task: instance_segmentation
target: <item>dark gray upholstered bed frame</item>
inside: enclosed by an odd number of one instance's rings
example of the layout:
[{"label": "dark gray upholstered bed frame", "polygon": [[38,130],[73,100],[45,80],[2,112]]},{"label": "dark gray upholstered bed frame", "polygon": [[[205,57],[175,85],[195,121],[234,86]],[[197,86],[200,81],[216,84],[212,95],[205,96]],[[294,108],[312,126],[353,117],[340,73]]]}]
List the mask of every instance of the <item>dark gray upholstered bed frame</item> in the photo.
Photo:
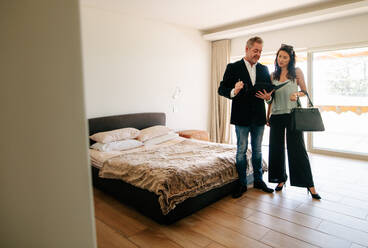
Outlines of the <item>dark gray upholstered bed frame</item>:
[{"label": "dark gray upholstered bed frame", "polygon": [[[232,192],[236,185],[236,181],[231,183],[186,200],[178,205],[166,215],[162,214],[158,200],[158,196],[151,192],[136,187],[121,180],[100,178],[98,175],[99,170],[91,165],[92,170],[93,184],[95,187],[125,203],[132,206],[143,214],[162,224],[170,224],[218,200]],[[141,129],[156,125],[166,125],[166,117],[164,113],[137,113],[135,114],[130,114],[102,117],[89,119],[89,134],[91,135],[98,132],[107,131],[120,128],[131,127]],[[253,176],[251,175],[248,179],[248,183],[253,183]]]}]

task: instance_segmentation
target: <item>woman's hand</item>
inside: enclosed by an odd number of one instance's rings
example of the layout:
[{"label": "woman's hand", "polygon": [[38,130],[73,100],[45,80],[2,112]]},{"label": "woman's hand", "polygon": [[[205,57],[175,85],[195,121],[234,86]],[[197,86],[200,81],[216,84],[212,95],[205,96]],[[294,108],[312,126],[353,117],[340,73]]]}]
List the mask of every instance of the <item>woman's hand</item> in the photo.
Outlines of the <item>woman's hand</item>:
[{"label": "woman's hand", "polygon": [[264,89],[262,93],[262,91],[258,91],[255,95],[256,97],[267,101],[271,99],[271,96],[274,91],[275,90],[273,90],[269,92],[268,92],[265,90]]},{"label": "woman's hand", "polygon": [[305,95],[301,92],[295,92],[290,95],[290,100],[293,101],[297,101],[297,98]]},{"label": "woman's hand", "polygon": [[266,119],[266,125],[269,126],[270,126],[270,118],[268,116]]}]

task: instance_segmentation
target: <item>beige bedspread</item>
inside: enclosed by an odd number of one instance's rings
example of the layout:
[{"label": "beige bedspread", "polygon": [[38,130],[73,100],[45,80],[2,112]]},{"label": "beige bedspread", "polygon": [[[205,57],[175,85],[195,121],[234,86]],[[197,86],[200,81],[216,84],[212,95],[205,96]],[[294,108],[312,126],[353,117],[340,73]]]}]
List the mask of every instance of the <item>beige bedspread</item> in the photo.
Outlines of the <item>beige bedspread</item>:
[{"label": "beige bedspread", "polygon": [[[158,146],[142,149],[138,151],[126,153],[109,159],[104,162],[99,175],[100,177],[107,178],[120,179],[137,187],[153,192],[159,196],[159,203],[164,215],[168,214],[179,203],[190,197],[193,197],[200,194],[233,181],[238,177],[235,166],[236,146],[184,139],[170,145]],[[247,174],[253,173],[250,165],[247,170]],[[248,158],[252,157],[249,150]]]}]

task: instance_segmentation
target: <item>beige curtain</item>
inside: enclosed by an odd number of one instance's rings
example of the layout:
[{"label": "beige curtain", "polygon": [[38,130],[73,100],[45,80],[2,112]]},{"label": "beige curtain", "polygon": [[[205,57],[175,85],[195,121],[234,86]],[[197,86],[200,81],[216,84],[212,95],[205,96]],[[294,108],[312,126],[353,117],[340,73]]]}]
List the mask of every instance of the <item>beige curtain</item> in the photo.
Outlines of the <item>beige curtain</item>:
[{"label": "beige curtain", "polygon": [[211,78],[212,104],[212,115],[211,122],[210,137],[211,141],[215,142],[224,143],[230,143],[230,100],[224,97],[218,95],[217,91],[224,74],[227,65],[230,61],[230,40],[221,40],[212,42],[212,58],[211,69],[212,73]]}]

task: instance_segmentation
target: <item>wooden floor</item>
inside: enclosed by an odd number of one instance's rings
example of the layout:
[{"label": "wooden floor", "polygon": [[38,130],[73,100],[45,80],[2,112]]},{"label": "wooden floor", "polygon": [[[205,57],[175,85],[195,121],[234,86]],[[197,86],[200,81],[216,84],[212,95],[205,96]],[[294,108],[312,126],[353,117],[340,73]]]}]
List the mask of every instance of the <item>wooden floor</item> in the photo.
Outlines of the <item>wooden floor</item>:
[{"label": "wooden floor", "polygon": [[[320,155],[310,155],[316,188],[322,197],[321,201],[312,200],[304,188],[300,188],[287,186],[282,192],[271,194],[264,193],[252,188],[239,199],[234,199],[227,197],[212,205],[170,226],[160,225],[110,197],[95,189],[94,194],[97,237],[98,248],[117,247],[188,247],[227,248],[246,247],[254,248],[261,247],[279,247],[285,248],[308,247],[328,247],[335,248],[344,247],[351,248],[368,247],[368,162],[329,157]],[[267,174],[263,177],[267,182]],[[275,187],[275,183],[268,186]]]}]

